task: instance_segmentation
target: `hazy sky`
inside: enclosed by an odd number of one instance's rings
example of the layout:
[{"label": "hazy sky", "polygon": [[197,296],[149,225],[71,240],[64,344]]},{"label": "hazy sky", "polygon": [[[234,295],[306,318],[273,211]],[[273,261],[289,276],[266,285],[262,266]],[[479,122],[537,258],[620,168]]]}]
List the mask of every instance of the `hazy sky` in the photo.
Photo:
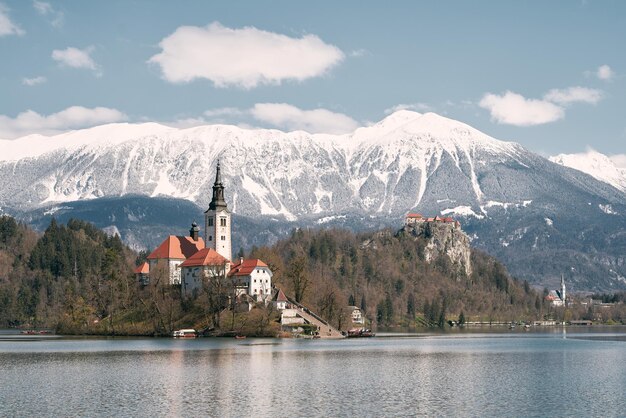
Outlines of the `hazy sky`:
[{"label": "hazy sky", "polygon": [[469,124],[498,139],[515,141],[543,155],[584,151],[590,147],[607,154],[626,154],[626,1],[413,1],[379,2],[357,1],[274,2],[249,1],[56,1],[0,0],[0,138],[12,138],[32,133],[51,133],[116,121],[155,121],[181,127],[214,122],[315,132],[346,132],[381,119],[395,109],[406,108],[422,112],[432,111]]}]

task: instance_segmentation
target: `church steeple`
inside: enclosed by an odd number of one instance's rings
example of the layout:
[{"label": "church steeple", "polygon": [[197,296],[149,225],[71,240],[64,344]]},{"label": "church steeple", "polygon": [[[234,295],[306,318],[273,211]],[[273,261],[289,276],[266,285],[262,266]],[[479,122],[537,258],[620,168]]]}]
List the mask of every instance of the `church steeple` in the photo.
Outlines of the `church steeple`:
[{"label": "church steeple", "polygon": [[563,274],[561,274],[561,298],[565,306],[566,300],[566,288]]},{"label": "church steeple", "polygon": [[221,180],[221,172],[219,160],[218,159],[217,165],[215,182],[213,186],[213,194],[212,199],[209,206],[209,210],[215,210],[218,208],[222,208],[227,209],[227,205],[224,198],[224,187]]},{"label": "church steeple", "polygon": [[213,187],[213,192],[212,199],[205,214],[205,244],[207,248],[213,248],[221,255],[229,260],[232,258],[231,221],[231,214],[227,207],[224,195],[224,186],[221,179],[221,169],[219,159],[217,163],[215,181]]}]

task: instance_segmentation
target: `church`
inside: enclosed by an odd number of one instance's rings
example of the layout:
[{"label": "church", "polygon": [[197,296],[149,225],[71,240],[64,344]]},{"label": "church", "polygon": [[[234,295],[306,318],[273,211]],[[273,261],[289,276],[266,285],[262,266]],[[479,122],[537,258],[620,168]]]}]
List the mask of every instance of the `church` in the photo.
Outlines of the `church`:
[{"label": "church", "polygon": [[268,302],[272,294],[272,273],[266,263],[258,259],[240,259],[233,263],[232,258],[232,236],[231,232],[232,218],[225,199],[224,186],[222,182],[220,165],[218,160],[211,202],[204,214],[204,238],[199,236],[200,228],[193,222],[188,236],[169,236],[147,257],[147,261],[135,269],[135,274],[142,285],[147,285],[151,274],[160,269],[168,279],[170,285],[180,286],[182,297],[190,297],[198,294],[210,281],[228,277],[236,291],[237,296],[249,295],[256,302]]}]

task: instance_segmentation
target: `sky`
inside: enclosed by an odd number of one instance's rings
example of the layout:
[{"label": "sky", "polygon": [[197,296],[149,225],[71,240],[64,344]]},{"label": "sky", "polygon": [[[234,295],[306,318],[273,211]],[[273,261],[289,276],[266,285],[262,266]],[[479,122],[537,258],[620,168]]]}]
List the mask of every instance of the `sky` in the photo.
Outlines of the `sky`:
[{"label": "sky", "polygon": [[498,139],[516,142],[544,156],[597,150],[626,165],[626,2],[618,0],[524,1],[326,1],[304,2],[282,1],[150,1],[146,0],[72,1],[0,0],[0,138],[11,139],[34,133],[50,134],[112,122],[156,122],[185,128],[210,123],[340,134],[377,122],[397,109],[431,112],[462,121]]}]

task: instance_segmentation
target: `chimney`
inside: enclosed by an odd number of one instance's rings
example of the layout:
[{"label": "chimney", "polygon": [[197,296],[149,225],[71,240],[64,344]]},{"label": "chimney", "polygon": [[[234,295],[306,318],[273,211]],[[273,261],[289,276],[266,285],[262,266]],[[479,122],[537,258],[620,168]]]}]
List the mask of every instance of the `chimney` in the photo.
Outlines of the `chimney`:
[{"label": "chimney", "polygon": [[190,231],[190,236],[193,241],[198,241],[199,237],[199,228],[196,222],[193,222]]}]

